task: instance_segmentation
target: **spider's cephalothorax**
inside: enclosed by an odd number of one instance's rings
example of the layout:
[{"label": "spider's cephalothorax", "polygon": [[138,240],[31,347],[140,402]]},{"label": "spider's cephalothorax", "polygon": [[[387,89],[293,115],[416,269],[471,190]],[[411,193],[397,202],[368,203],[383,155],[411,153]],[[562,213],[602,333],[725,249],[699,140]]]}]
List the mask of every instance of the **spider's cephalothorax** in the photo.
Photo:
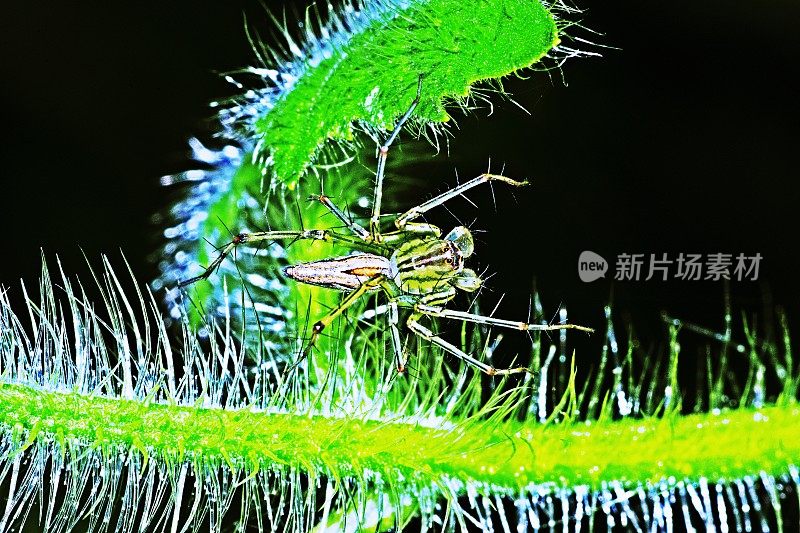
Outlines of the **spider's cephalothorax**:
[{"label": "spider's cephalothorax", "polygon": [[333,230],[271,231],[239,234],[223,248],[212,264],[200,275],[182,282],[181,287],[207,278],[236,247],[248,243],[281,240],[308,240],[335,241],[354,250],[354,254],[290,266],[284,269],[285,275],[299,282],[346,291],[341,303],[313,325],[311,336],[300,359],[307,355],[324,329],[363,295],[373,291],[382,291],[386,296],[392,344],[398,372],[405,371],[407,360],[400,337],[398,307],[411,309],[406,325],[409,330],[489,375],[531,371],[526,368],[495,369],[438,336],[418,321],[424,316],[452,319],[526,331],[545,331],[571,328],[591,332],[590,328],[568,324],[548,325],[506,320],[471,313],[445,309],[444,305],[455,297],[458,288],[471,293],[480,287],[481,279],[473,270],[464,267],[464,260],[474,252],[472,236],[467,228],[458,226],[442,238],[440,229],[434,225],[415,221],[430,210],[480,184],[495,181],[518,187],[527,184],[501,175],[485,173],[400,214],[393,219],[395,230],[384,233],[380,231],[383,178],[388,150],[404,122],[411,116],[420,98],[420,85],[415,100],[379,151],[372,211],[369,230],[351,219],[325,195],[313,196],[347,227],[347,234]]},{"label": "spider's cephalothorax", "polygon": [[415,239],[401,245],[392,256],[392,264],[396,269],[393,280],[402,292],[418,295],[422,295],[444,290],[455,295],[455,287],[472,293],[480,287],[481,280],[473,270],[464,268],[464,259],[472,255],[474,248],[471,232],[465,227],[456,227],[443,239]]}]

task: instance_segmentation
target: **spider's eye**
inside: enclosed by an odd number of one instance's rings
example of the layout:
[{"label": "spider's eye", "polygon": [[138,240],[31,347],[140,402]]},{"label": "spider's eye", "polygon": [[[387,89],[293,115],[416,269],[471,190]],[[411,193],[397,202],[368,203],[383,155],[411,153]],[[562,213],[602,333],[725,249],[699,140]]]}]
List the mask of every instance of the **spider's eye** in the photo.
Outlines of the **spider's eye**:
[{"label": "spider's eye", "polygon": [[471,233],[466,227],[461,226],[453,228],[445,237],[445,240],[453,242],[463,257],[469,257],[474,252],[474,245]]}]

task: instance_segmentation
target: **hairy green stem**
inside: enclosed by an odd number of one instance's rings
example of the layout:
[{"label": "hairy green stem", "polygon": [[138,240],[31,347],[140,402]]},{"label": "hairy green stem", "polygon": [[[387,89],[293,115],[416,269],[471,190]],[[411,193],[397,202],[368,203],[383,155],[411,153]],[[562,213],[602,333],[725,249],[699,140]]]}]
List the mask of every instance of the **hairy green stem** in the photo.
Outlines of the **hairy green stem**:
[{"label": "hairy green stem", "polygon": [[[533,484],[551,483],[560,486],[588,485],[593,488],[614,480],[635,484],[692,478],[735,479],[761,470],[777,476],[800,459],[800,409],[797,404],[684,416],[674,415],[652,419],[542,425],[471,420],[452,428],[435,428],[402,421],[381,421],[274,414],[250,410],[228,410],[169,405],[39,390],[25,386],[0,384],[0,421],[26,433],[28,446],[36,439],[76,440],[91,447],[135,449],[167,463],[187,459],[200,464],[226,464],[234,470],[254,471],[279,466],[290,466],[337,477],[370,471],[385,473],[387,481],[402,476],[429,483],[448,477],[514,490]],[[768,434],[770,438],[753,438],[753,434]]]}]

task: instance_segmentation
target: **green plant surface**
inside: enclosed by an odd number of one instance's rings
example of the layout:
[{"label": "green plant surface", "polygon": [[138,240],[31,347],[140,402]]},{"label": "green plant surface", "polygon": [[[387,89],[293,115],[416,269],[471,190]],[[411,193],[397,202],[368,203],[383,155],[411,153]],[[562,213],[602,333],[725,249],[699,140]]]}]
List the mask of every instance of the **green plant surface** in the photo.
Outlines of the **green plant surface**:
[{"label": "green plant surface", "polygon": [[[0,384],[0,421],[24,432],[27,446],[35,439],[77,441],[92,447],[141,450],[164,464],[187,459],[200,464],[227,464],[233,469],[251,472],[280,465],[298,467],[318,475],[341,477],[381,471],[387,484],[404,478],[431,484],[448,477],[517,490],[532,484],[585,485],[597,490],[603,482],[619,481],[625,484],[657,483],[666,479],[681,480],[702,476],[712,479],[736,479],[762,470],[776,476],[800,460],[800,408],[796,405],[732,410],[717,414],[671,415],[664,418],[580,423],[527,424],[466,421],[453,428],[438,428],[400,422],[276,414],[246,410],[207,409],[46,391],[17,385]],[[752,437],[757,434],[770,436],[762,439]]]},{"label": "green plant surface", "polygon": [[416,93],[419,76],[423,77],[421,102],[413,116],[422,124],[445,122],[450,118],[443,105],[446,101],[466,98],[475,82],[504,76],[534,64],[559,43],[557,23],[544,5],[537,1],[477,0],[430,0],[423,2],[404,2],[386,1],[366,4],[361,16],[353,25],[356,29],[319,60],[316,53],[307,57],[304,71],[268,112],[254,120],[251,133],[258,149],[271,159],[274,172],[282,182],[293,186],[306,171],[322,145],[328,140],[353,141],[352,125],[357,122],[377,130],[392,130],[395,122],[408,108]]},{"label": "green plant surface", "polygon": [[[252,198],[253,194],[253,184],[259,182],[261,178],[257,165],[253,164],[251,154],[242,154],[240,165],[233,169],[226,192],[215,201],[209,204],[207,214],[202,223],[203,233],[208,242],[215,243],[221,243],[231,238],[230,232],[239,232],[239,226],[242,222],[242,212],[244,208],[243,199]],[[201,265],[210,264],[218,252],[214,246],[197,243],[192,249],[192,259]],[[209,284],[198,284],[193,290],[193,297],[198,303],[209,304],[215,301],[217,289]],[[197,326],[201,325],[203,314],[193,307],[188,307],[189,314],[193,323]],[[180,280],[169,279],[170,284]]]}]

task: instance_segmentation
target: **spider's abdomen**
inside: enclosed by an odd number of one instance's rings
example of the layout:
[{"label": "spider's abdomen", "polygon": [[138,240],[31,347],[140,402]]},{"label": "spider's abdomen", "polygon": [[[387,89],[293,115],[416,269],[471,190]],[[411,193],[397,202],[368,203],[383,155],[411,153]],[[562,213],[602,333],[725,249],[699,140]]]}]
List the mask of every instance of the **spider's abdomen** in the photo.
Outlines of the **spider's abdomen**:
[{"label": "spider's abdomen", "polygon": [[413,294],[430,294],[445,285],[463,269],[463,257],[456,245],[452,241],[436,239],[421,240],[416,239],[402,244],[393,255],[391,261],[396,270],[394,281],[402,291]]},{"label": "spider's abdomen", "polygon": [[[377,255],[365,253],[360,253],[353,255],[322,260],[294,265],[284,268],[283,272],[287,276],[299,282],[340,290],[354,290],[358,288],[364,283],[379,276],[384,276],[390,280],[396,275],[389,259]],[[370,290],[376,290],[377,286]]]}]

